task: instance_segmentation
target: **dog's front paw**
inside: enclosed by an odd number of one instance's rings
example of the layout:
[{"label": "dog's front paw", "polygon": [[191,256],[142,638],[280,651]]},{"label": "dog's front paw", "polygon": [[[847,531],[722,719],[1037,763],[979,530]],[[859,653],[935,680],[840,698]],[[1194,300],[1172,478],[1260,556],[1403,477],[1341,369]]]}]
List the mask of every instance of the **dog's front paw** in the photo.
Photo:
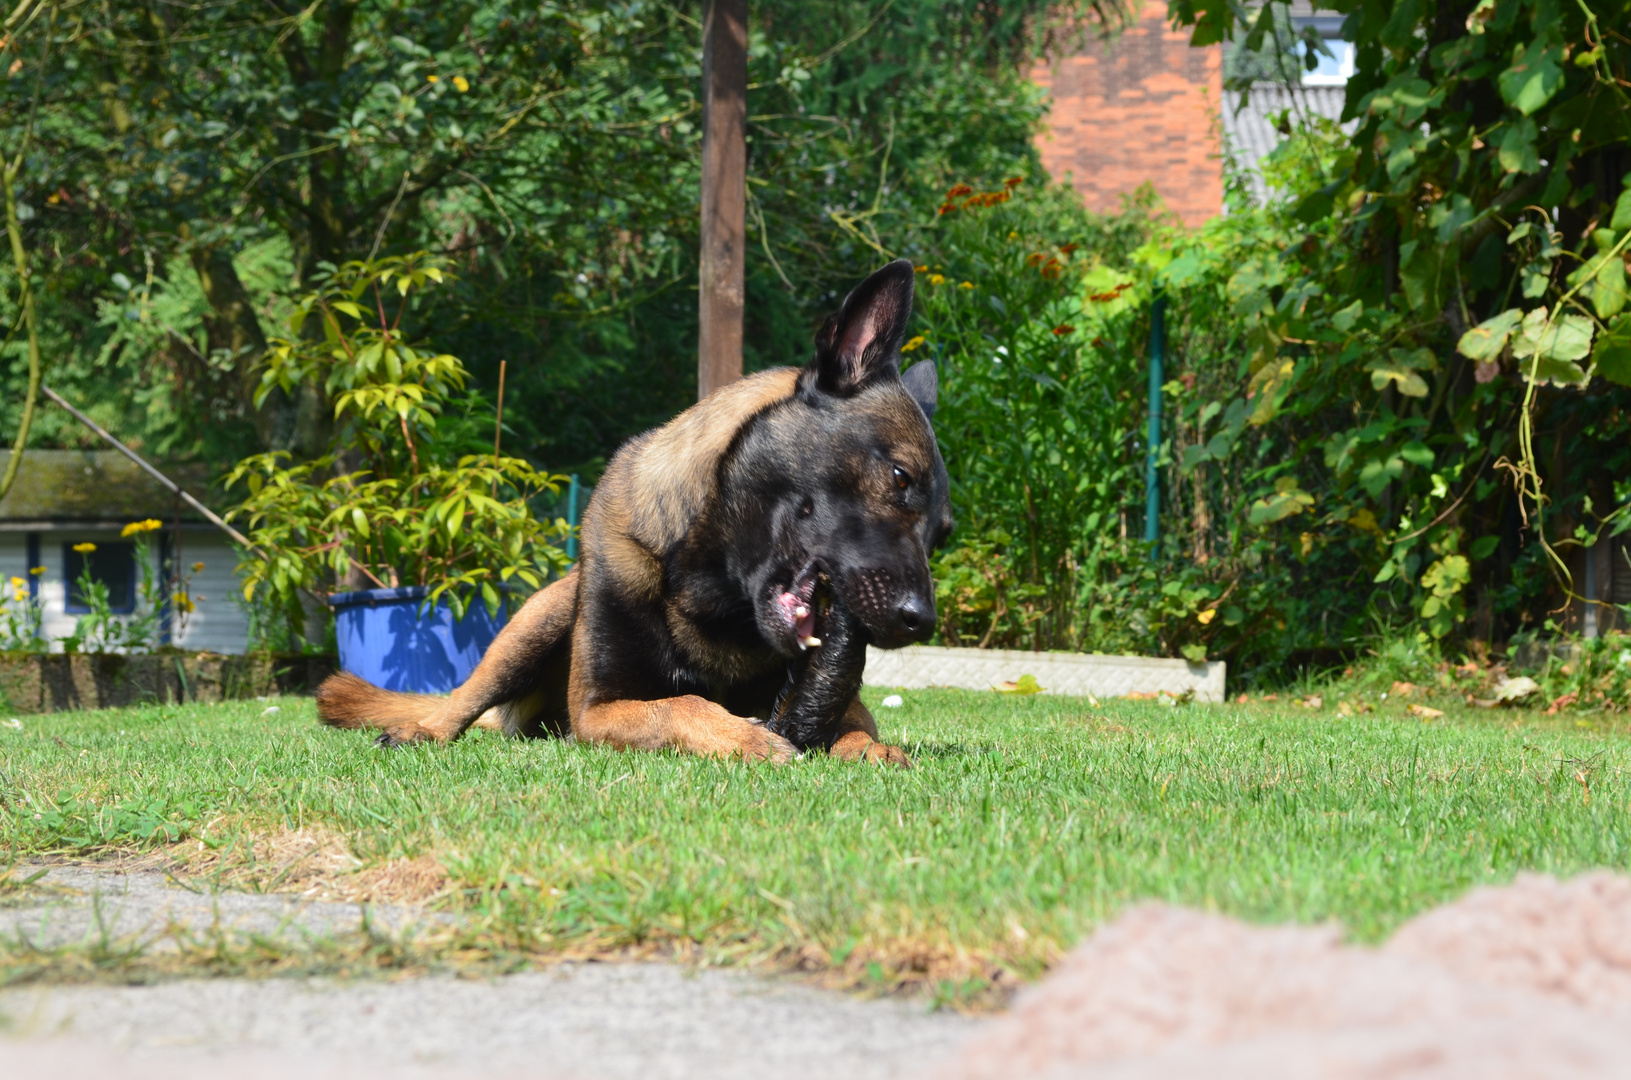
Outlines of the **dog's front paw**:
[{"label": "dog's front paw", "polygon": [[830,755],[846,761],[864,761],[910,768],[912,763],[907,754],[899,747],[878,742],[863,731],[851,731],[837,740],[830,749]]},{"label": "dog's front paw", "polygon": [[744,739],[741,752],[744,759],[750,761],[769,761],[774,764],[785,764],[797,755],[797,749],[790,741],[774,733],[764,729],[757,729],[754,735]]}]

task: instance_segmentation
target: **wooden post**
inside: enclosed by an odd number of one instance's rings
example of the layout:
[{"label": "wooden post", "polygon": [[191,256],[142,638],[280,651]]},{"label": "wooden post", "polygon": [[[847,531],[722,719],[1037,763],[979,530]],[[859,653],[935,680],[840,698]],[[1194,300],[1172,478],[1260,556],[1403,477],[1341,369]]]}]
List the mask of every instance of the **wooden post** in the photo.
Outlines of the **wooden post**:
[{"label": "wooden post", "polygon": [[747,0],[707,0],[703,28],[703,139],[701,187],[701,246],[699,278],[698,400],[743,375],[743,317],[745,293],[745,141],[747,61]]}]

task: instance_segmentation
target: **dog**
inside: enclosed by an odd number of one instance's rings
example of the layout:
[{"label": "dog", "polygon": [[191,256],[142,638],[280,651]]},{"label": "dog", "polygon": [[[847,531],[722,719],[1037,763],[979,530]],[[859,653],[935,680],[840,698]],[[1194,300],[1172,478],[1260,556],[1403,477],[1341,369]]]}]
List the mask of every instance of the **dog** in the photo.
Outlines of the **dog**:
[{"label": "dog", "polygon": [[[912,310],[915,271],[909,261],[897,259],[862,281],[820,329],[808,364],[762,371],[717,390],[664,426],[630,440],[613,456],[584,513],[578,565],[529,599],[497,636],[468,680],[447,697],[388,692],[344,672],[327,679],[315,696],[322,724],[379,730],[382,745],[457,738],[478,721],[520,736],[564,736],[623,749],[657,749],[780,762],[815,744],[839,758],[910,765],[904,750],[881,742],[875,721],[856,696],[866,643],[893,649],[930,638],[937,624],[929,557],[953,529],[947,473],[931,424],[939,394],[934,363],[922,360],[902,374],[900,348]],[[832,715],[811,723],[781,717],[789,702],[814,701]]]}]

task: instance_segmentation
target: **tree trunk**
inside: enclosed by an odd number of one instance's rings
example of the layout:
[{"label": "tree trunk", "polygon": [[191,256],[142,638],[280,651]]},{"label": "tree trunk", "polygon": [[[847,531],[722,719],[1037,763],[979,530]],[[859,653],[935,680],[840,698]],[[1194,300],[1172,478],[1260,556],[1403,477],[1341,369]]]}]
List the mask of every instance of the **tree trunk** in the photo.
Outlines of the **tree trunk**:
[{"label": "tree trunk", "polygon": [[747,60],[747,0],[708,0],[704,21],[703,92],[704,135],[701,186],[701,251],[699,273],[699,322],[698,399],[741,377],[743,364],[743,318],[745,294],[745,140]]}]

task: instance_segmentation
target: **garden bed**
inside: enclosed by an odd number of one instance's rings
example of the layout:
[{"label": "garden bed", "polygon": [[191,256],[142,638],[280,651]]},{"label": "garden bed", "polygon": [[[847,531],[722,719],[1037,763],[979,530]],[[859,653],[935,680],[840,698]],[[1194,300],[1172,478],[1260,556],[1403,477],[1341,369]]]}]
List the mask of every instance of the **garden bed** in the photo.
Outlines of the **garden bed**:
[{"label": "garden bed", "polygon": [[0,654],[0,703],[12,714],[20,715],[172,702],[214,702],[280,694],[307,694],[338,667],[333,656],[273,655],[269,654],[229,655],[167,650],[148,654]]}]

